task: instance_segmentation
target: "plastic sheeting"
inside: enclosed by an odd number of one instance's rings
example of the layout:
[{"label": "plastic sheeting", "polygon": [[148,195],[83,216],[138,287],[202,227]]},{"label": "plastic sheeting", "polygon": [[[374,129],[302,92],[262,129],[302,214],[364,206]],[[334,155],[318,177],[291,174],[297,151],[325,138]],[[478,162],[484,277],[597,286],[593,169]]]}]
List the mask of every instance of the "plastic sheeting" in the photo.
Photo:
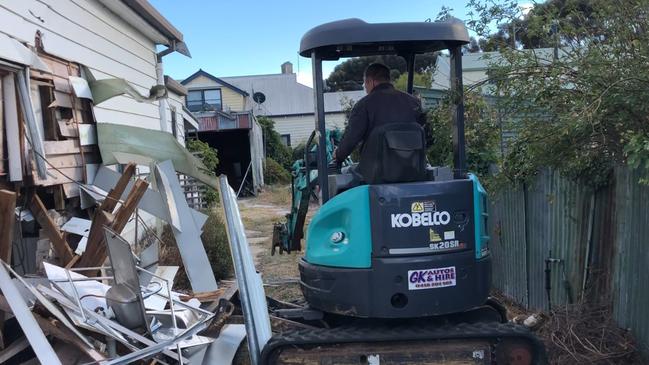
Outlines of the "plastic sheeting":
[{"label": "plastic sheeting", "polygon": [[156,162],[171,160],[177,172],[194,177],[201,182],[213,188],[218,190],[218,182],[215,176],[209,175],[206,168],[202,162],[188,151],[175,139],[173,135],[165,132],[135,127],[106,123],[97,123],[98,144],[104,165],[121,164],[132,162],[143,165],[151,165]]},{"label": "plastic sheeting", "polygon": [[[109,99],[119,95],[129,95],[139,102],[152,102],[160,99],[166,97],[167,91],[164,85],[155,85],[149,89],[149,95],[143,95],[125,79],[119,78],[96,80],[88,68],[84,67],[84,72],[86,76],[94,105],[97,105]],[[75,87],[75,94],[78,90]]]}]

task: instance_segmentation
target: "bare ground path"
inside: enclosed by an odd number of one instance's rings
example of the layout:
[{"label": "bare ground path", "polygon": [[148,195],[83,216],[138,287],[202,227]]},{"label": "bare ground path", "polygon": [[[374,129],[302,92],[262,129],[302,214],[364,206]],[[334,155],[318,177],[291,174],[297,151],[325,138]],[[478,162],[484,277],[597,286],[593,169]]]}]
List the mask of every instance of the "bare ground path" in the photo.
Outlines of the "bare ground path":
[{"label": "bare ground path", "polygon": [[280,300],[289,301],[300,300],[302,297],[297,280],[299,278],[298,261],[303,254],[302,252],[271,256],[271,245],[273,226],[276,222],[284,221],[286,215],[290,209],[290,186],[272,186],[266,188],[259,196],[250,198],[240,199],[238,203],[248,242],[258,270],[262,275],[267,295]]}]

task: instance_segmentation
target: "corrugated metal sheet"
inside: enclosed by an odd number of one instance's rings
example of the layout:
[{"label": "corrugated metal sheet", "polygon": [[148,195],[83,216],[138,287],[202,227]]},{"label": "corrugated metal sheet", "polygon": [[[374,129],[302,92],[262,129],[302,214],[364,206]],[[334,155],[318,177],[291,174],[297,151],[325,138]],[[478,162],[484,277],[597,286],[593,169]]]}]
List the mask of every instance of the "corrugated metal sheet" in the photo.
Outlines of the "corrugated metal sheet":
[{"label": "corrugated metal sheet", "polygon": [[545,309],[549,306],[545,286],[545,260],[551,257],[562,261],[550,264],[551,272],[551,299],[553,304],[564,304],[575,300],[580,292],[587,251],[588,233],[593,193],[584,187],[563,178],[556,172],[542,171],[532,185],[513,188],[500,194],[492,206],[498,217],[493,229],[501,231],[500,239],[496,238],[494,244],[494,285],[506,294],[527,307]]},{"label": "corrugated metal sheet", "polygon": [[508,296],[529,308],[546,309],[548,304],[545,286],[545,261],[550,255],[562,261],[552,264],[551,297],[554,306],[578,300],[583,296],[590,299],[612,299],[615,320],[622,328],[630,328],[645,351],[649,354],[649,280],[646,275],[649,263],[649,215],[646,211],[649,200],[649,186],[638,184],[642,173],[619,166],[615,171],[613,186],[596,191],[560,176],[558,172],[542,171],[530,186],[511,187],[498,194],[491,202],[491,224],[494,286]]},{"label": "corrugated metal sheet", "polygon": [[493,285],[508,296],[524,306],[528,307],[527,274],[526,260],[527,254],[525,235],[525,216],[524,193],[523,188],[506,190],[492,201],[490,215],[491,248],[493,259]]},{"label": "corrugated metal sheet", "polygon": [[649,280],[648,276],[649,264],[649,215],[647,211],[647,205],[649,201],[649,187],[639,184],[640,173],[630,171],[625,168],[618,168],[615,173],[616,185],[615,233],[616,237],[612,282],[614,317],[623,328],[630,328],[640,343],[644,346],[645,352],[649,349]]}]

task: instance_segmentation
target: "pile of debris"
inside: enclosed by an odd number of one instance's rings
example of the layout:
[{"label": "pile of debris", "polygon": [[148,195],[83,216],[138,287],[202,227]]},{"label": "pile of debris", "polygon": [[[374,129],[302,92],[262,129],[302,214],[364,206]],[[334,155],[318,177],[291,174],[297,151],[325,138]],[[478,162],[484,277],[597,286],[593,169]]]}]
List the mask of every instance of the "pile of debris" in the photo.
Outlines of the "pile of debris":
[{"label": "pile of debris", "polygon": [[[119,364],[151,359],[158,363],[229,364],[245,334],[245,325],[222,325],[234,308],[228,300],[236,292],[237,284],[226,290],[219,288],[201,238],[207,215],[189,207],[180,177],[189,176],[214,188],[219,186],[217,179],[169,133],[130,126],[96,122],[95,106],[118,95],[126,95],[138,101],[155,101],[168,92],[157,84],[144,96],[124,79],[96,79],[88,67],[45,53],[37,33],[36,50],[28,49],[13,39],[4,39],[33,62],[31,67],[0,68],[0,267],[0,363],[16,364],[31,363],[57,364],[94,363]],[[180,266],[159,265],[160,241],[137,242],[140,236],[159,234],[164,223],[170,227],[191,291],[187,293],[173,292],[173,281]]]},{"label": "pile of debris", "polygon": [[[227,291],[218,288],[200,239],[200,232],[206,216],[187,207],[171,161],[154,164],[152,176],[158,190],[148,188],[149,183],[142,179],[133,179],[135,164],[128,164],[121,175],[105,167],[99,168],[92,184],[79,184],[82,204],[92,219],[86,219],[47,209],[38,194],[33,194],[25,206],[16,207],[16,194],[6,190],[0,191],[0,210],[4,213],[0,239],[0,309],[3,313],[0,334],[0,363],[22,363],[31,357],[48,364],[96,362],[110,364],[119,364],[152,358],[161,363],[187,363],[196,364],[229,363],[245,333],[244,325],[226,325],[216,337],[199,335],[214,322],[222,324],[233,308],[228,299],[234,292],[236,286]],[[171,224],[194,293],[172,292],[172,283],[179,266],[158,266],[159,242],[152,240],[145,248],[130,244],[120,233],[131,219],[138,220],[145,229],[149,228],[136,209],[162,217]],[[25,241],[32,241],[34,249],[30,250]]]}]

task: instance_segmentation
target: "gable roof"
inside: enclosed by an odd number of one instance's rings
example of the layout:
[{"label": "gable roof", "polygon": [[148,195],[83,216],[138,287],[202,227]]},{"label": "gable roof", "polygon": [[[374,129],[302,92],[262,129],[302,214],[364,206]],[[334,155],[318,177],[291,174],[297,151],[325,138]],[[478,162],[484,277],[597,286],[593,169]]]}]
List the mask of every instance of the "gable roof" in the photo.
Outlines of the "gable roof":
[{"label": "gable roof", "polygon": [[245,91],[220,78],[214,76],[206,72],[201,69],[199,70],[182,81],[181,82],[182,85],[185,85],[198,77],[203,76],[218,83],[231,89],[242,95],[246,96],[250,95]]},{"label": "gable roof", "polygon": [[[314,114],[314,100],[312,88],[297,82],[296,73],[289,74],[277,74],[223,77],[222,79],[247,91],[251,94],[261,91],[266,97],[265,103],[258,105],[252,100],[248,107],[254,109],[255,113],[271,116],[280,116]],[[342,102],[344,97],[356,101],[365,95],[365,91],[358,91],[334,92],[324,94],[325,113],[343,111]]]}]

